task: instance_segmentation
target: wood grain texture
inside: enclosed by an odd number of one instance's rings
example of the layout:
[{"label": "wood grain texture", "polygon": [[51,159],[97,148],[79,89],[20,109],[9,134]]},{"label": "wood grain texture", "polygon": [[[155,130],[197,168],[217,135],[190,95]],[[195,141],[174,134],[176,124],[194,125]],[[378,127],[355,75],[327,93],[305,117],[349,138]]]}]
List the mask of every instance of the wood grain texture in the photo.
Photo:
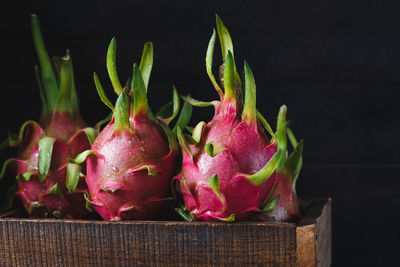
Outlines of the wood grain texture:
[{"label": "wood grain texture", "polygon": [[[81,220],[30,219],[11,218],[0,218],[0,257],[2,266],[298,266],[297,237],[296,225],[289,223],[260,223],[254,222],[229,224],[200,222],[188,223],[184,222],[136,221],[113,222]],[[322,244],[321,249],[325,248]]]},{"label": "wood grain texture", "polygon": [[299,223],[296,229],[297,252],[298,266],[303,267],[329,267],[331,264],[331,209],[331,199],[328,199],[326,202],[316,201],[310,206],[305,215]]}]

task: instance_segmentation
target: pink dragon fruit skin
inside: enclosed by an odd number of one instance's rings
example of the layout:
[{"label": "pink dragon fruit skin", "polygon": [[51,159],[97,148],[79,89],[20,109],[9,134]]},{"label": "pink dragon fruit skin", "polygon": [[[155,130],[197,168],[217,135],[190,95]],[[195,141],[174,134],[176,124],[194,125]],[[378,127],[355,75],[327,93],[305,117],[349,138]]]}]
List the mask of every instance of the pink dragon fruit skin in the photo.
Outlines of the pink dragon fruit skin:
[{"label": "pink dragon fruit skin", "polygon": [[67,50],[67,55],[62,58],[54,58],[59,71],[59,84],[56,78],[48,55],[45,48],[36,15],[32,15],[31,19],[34,42],[40,63],[40,73],[38,67],[35,68],[42,98],[42,113],[40,123],[28,120],[21,128],[18,138],[10,141],[10,145],[19,145],[18,158],[7,160],[3,167],[2,177],[8,165],[12,164],[18,183],[18,190],[16,194],[21,199],[24,206],[31,217],[46,217],[50,216],[66,218],[84,218],[89,214],[85,206],[84,194],[87,190],[80,165],[69,163],[68,159],[77,156],[80,152],[90,149],[91,143],[97,133],[94,128],[84,128],[85,124],[79,114],[76,94],[73,76],[71,59]]},{"label": "pink dragon fruit skin", "polygon": [[[161,122],[157,123],[149,119],[149,112],[146,95],[146,90],[151,69],[153,48],[151,43],[146,43],[141,62],[147,62],[149,67],[145,67],[145,63],[141,63],[139,68],[135,65],[130,91],[121,91],[114,69],[115,63],[110,64],[114,59],[116,47],[115,38],[110,43],[107,59],[108,70],[115,90],[119,95],[111,122],[102,130],[94,142],[91,151],[87,153],[87,171],[86,182],[88,186],[90,195],[89,203],[105,220],[148,219],[158,218],[168,210],[168,199],[170,195],[170,182],[176,171],[176,159],[178,151],[177,143],[168,127]],[[95,82],[98,90],[102,91],[96,75]],[[107,105],[113,108],[107,99]],[[133,91],[133,102],[130,95]],[[151,57],[151,61],[145,60]]]},{"label": "pink dragon fruit skin", "polygon": [[[206,65],[208,74],[222,100],[208,103],[186,98],[185,100],[194,105],[201,106],[213,105],[215,109],[215,115],[209,123],[200,122],[193,130],[192,136],[184,135],[182,131],[178,131],[178,138],[182,148],[182,172],[174,178],[180,181],[180,188],[185,204],[186,211],[190,213],[191,217],[198,220],[221,221],[246,220],[263,212],[262,207],[277,182],[274,172],[278,165],[282,154],[278,150],[279,145],[276,138],[273,142],[269,141],[257,119],[257,113],[255,103],[255,84],[252,71],[246,62],[244,66],[245,79],[244,83],[245,91],[245,101],[242,109],[239,98],[241,82],[234,63],[232,51],[232,43],[228,31],[217,16],[217,28],[220,39],[224,62],[222,82],[224,90],[219,87],[212,73],[212,58],[216,35],[214,30],[207,52]],[[262,117],[262,121],[273,136],[275,135]],[[284,117],[286,110],[285,106],[281,109],[280,118]],[[285,129],[281,126],[277,131],[281,132]]]},{"label": "pink dragon fruit skin", "polygon": [[270,202],[269,207],[264,210],[266,211],[257,218],[263,221],[280,221],[291,222],[299,220],[301,216],[299,209],[299,205],[295,187],[298,176],[302,166],[302,159],[303,141],[298,142],[289,128],[287,128],[287,133],[294,149],[292,153],[286,158],[286,140],[283,140],[283,144],[281,148],[284,156],[281,167],[277,169],[276,174],[277,183],[274,188],[270,197]]}]

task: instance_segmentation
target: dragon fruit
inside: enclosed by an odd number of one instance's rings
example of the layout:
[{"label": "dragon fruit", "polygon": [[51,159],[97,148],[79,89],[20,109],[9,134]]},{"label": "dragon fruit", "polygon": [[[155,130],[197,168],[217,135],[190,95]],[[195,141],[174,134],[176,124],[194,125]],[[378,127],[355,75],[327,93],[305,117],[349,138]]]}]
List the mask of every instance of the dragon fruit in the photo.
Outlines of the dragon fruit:
[{"label": "dragon fruit", "polygon": [[287,153],[287,149],[286,145],[287,141],[285,135],[279,137],[281,138],[280,143],[281,144],[280,149],[284,156],[281,165],[277,170],[275,174],[276,180],[277,182],[267,200],[268,206],[262,214],[258,218],[259,220],[266,221],[282,221],[289,222],[296,221],[301,217],[298,200],[296,192],[296,182],[302,166],[302,159],[303,141],[298,142],[289,128],[286,128],[287,135],[293,147],[293,151],[290,155],[286,157]]},{"label": "dragon fruit", "polygon": [[15,194],[20,197],[25,208],[31,217],[85,218],[88,214],[85,204],[84,193],[88,191],[81,170],[82,166],[68,162],[68,158],[75,157],[81,152],[90,148],[92,142],[97,134],[96,130],[92,128],[87,128],[78,111],[78,104],[73,75],[71,58],[68,51],[66,56],[62,58],[53,58],[54,64],[59,74],[58,83],[42,38],[37,17],[32,15],[31,20],[34,44],[39,58],[40,68],[35,66],[36,75],[42,99],[42,112],[40,122],[28,121],[23,124],[17,137],[9,140],[10,146],[19,146],[19,152],[17,158],[8,159],[3,166],[1,177],[5,174],[7,166],[12,166],[18,182],[18,190]]},{"label": "dragon fruit", "polygon": [[117,75],[115,64],[116,42],[114,37],[109,46],[107,57],[107,66],[110,78],[115,91],[119,96],[114,107],[105,95],[96,74],[94,76],[96,86],[102,101],[114,111],[113,116],[110,122],[100,133],[93,143],[92,149],[81,154],[75,160],[80,163],[86,158],[87,164],[87,173],[86,180],[89,190],[88,203],[106,220],[139,219],[151,219],[158,218],[168,210],[168,201],[170,197],[170,182],[176,171],[176,159],[178,152],[177,143],[170,129],[162,121],[155,122],[149,118],[149,110],[146,93],[153,62],[153,48],[151,43],[146,43],[144,49],[140,66],[133,65],[133,76],[128,87],[122,88]]},{"label": "dragon fruit", "polygon": [[[244,62],[244,83],[245,93],[244,104],[242,104],[241,88],[242,82],[237,72],[233,55],[233,45],[228,31],[217,15],[217,30],[220,41],[224,64],[220,67],[221,79],[221,86],[217,83],[212,71],[212,60],[216,34],[214,29],[206,54],[206,69],[209,77],[220,97],[220,101],[202,102],[184,96],[184,100],[196,106],[215,106],[215,115],[209,123],[199,122],[192,132],[191,136],[178,129],[178,138],[182,148],[182,155],[183,159],[181,173],[173,179],[179,182],[179,189],[185,203],[184,209],[178,209],[179,213],[187,219],[214,221],[236,221],[246,220],[275,210],[279,197],[272,194],[279,193],[285,193],[277,183],[281,180],[275,171],[283,166],[286,155],[284,149],[287,145],[282,143],[282,139],[286,138],[286,106],[282,106],[278,115],[277,134],[274,133],[268,123],[256,109],[256,87],[253,74],[248,64]],[[272,136],[271,142],[265,134],[261,123]]]}]

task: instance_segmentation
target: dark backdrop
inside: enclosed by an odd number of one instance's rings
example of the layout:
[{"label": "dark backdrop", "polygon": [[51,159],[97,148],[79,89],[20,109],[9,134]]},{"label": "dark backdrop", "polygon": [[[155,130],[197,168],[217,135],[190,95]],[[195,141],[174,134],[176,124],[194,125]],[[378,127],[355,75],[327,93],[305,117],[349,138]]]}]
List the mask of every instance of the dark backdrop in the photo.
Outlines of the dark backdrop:
[{"label": "dark backdrop", "polygon": [[[333,196],[333,258],[335,266],[399,266],[400,217],[399,162],[400,109],[398,105],[400,83],[400,3],[396,1],[298,1],[294,0],[268,1],[159,1],[113,1],[16,1],[2,5],[0,11],[1,84],[2,92],[0,110],[2,117],[1,138],[5,138],[9,130],[16,131],[25,120],[39,118],[40,101],[33,70],[37,60],[31,38],[29,16],[33,12],[38,14],[47,47],[51,55],[63,55],[66,48],[71,49],[74,62],[76,82],[83,116],[91,125],[105,117],[108,111],[98,98],[92,79],[92,72],[97,71],[109,96],[116,100],[106,73],[105,60],[106,50],[111,37],[116,35],[118,42],[117,62],[120,79],[125,80],[131,73],[133,62],[139,62],[144,41],[153,41],[155,50],[155,63],[149,87],[150,103],[155,111],[171,97],[171,85],[176,85],[181,94],[191,93],[196,99],[209,100],[217,98],[205,71],[205,51],[215,23],[215,13],[219,14],[229,29],[234,42],[236,61],[240,69],[245,58],[251,66],[256,78],[258,107],[273,125],[279,106],[284,103],[288,105],[288,117],[293,120],[292,127],[297,136],[305,139],[304,159],[305,165],[298,183],[298,194],[303,198]],[[192,122],[211,119],[212,109],[195,109]],[[221,62],[218,44],[214,64]],[[8,157],[10,150],[1,153],[2,160]]]}]

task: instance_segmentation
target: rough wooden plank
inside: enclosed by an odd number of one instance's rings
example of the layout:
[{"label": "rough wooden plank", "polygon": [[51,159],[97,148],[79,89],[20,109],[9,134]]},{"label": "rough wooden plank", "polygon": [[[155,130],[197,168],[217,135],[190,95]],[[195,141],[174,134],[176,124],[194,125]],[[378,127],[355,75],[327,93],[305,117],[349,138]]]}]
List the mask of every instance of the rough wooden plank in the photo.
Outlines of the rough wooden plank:
[{"label": "rough wooden plank", "polygon": [[[322,262],[330,262],[330,254],[319,254],[319,249],[325,249],[328,238],[322,238],[320,244],[316,244],[316,237],[325,235],[323,224],[329,223],[330,209],[322,209],[321,202],[316,202],[309,209],[310,213],[300,222],[299,226],[289,223],[263,223],[253,222],[232,224],[199,222],[188,223],[184,222],[136,221],[111,222],[90,220],[20,219],[22,218],[0,218],[0,257],[4,266],[161,266],[315,266],[317,258]],[[303,254],[310,253],[314,255],[314,265],[303,265],[299,261],[299,242],[307,241],[311,246],[311,250],[304,245],[300,247],[304,249]],[[312,233],[306,240],[305,233]]]},{"label": "rough wooden plank", "polygon": [[296,228],[297,246],[297,254],[298,266],[303,267],[316,267],[316,262],[317,256],[316,258],[315,233],[315,223],[310,225],[300,226]]},{"label": "rough wooden plank", "polygon": [[332,257],[332,235],[331,216],[332,210],[331,203],[331,199],[328,199],[323,208],[321,215],[317,217],[316,221],[315,230],[316,235],[317,267],[328,267],[331,265]]},{"label": "rough wooden plank", "polygon": [[[132,265],[151,266],[256,266],[262,263],[268,266],[294,266],[296,262],[296,233],[294,224],[282,224],[244,223],[238,224],[200,223],[130,222],[116,223],[100,222],[11,219],[0,221],[0,232],[4,234],[1,238],[4,245],[0,251],[0,255],[5,265],[30,266],[120,266]],[[30,254],[30,259],[25,257]]]},{"label": "rough wooden plank", "polygon": [[298,225],[296,229],[297,247],[297,254],[298,266],[303,267],[327,267],[331,265],[331,199],[326,200],[321,200],[313,201],[313,204],[309,208],[307,212]]}]

